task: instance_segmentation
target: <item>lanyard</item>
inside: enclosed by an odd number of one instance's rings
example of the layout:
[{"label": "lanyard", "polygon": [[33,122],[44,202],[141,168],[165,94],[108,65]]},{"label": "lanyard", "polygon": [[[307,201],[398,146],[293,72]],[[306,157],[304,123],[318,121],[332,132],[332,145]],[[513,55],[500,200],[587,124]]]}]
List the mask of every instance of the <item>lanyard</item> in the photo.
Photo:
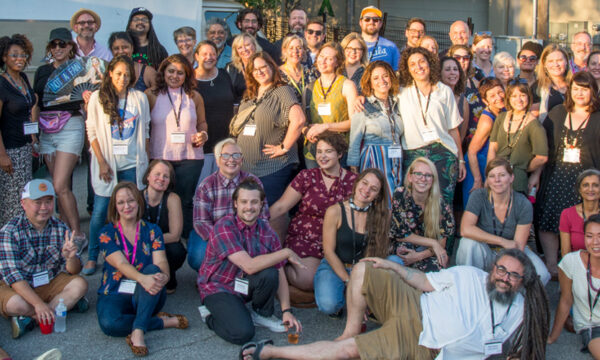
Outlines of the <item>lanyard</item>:
[{"label": "lanyard", "polygon": [[133,265],[135,260],[135,257],[137,253],[138,242],[140,229],[140,224],[138,221],[136,229],[135,241],[132,253],[130,257],[126,239],[124,235],[122,227],[120,222],[119,220],[118,225],[120,235],[122,239],[126,259]]},{"label": "lanyard", "polygon": [[511,149],[515,146],[517,142],[520,137],[520,131],[523,124],[526,118],[527,118],[528,112],[526,112],[519,123],[519,124],[515,133],[516,139],[511,145],[510,136],[513,116],[513,112],[512,111],[508,121],[507,141],[507,145],[509,149]]},{"label": "lanyard", "polygon": [[302,85],[301,89],[291,75],[288,75],[289,80],[293,87],[298,91],[300,95],[303,95],[305,88],[305,75],[303,70],[301,79],[302,83]]},{"label": "lanyard", "polygon": [[16,82],[14,78],[12,77],[8,71],[4,71],[12,85],[17,89],[22,96],[24,96],[28,107],[28,111],[31,112],[31,110],[33,103],[33,99],[30,93],[29,89],[26,85],[24,81],[23,82],[23,86],[19,86]]},{"label": "lanyard", "polygon": [[118,128],[120,136],[120,139],[123,140],[123,124],[125,120],[128,96],[128,91],[127,91],[125,99],[124,106],[122,110],[122,115],[120,114],[121,110],[117,103],[117,109],[119,113]]},{"label": "lanyard", "polygon": [[178,130],[180,127],[180,117],[182,109],[183,101],[183,87],[180,87],[180,101],[179,108],[178,112],[176,111],[174,103],[170,95],[169,89],[167,89],[167,95],[172,107]]},{"label": "lanyard", "polygon": [[[590,258],[590,254],[588,254],[587,270],[588,292],[588,303],[590,311],[589,321],[593,320],[592,319],[592,313],[597,303],[600,296],[600,289],[596,289],[593,285],[592,282],[591,267]],[[591,300],[591,296],[590,292],[592,291],[596,291],[596,295],[593,304]]]},{"label": "lanyard", "polygon": [[490,305],[491,315],[491,320],[493,336],[495,339],[495,328],[501,325],[506,319],[509,313],[512,306],[513,302],[510,303],[504,316],[500,322],[496,324],[495,321],[494,311],[493,307],[493,303],[491,299],[489,301]]},{"label": "lanyard", "polygon": [[328,95],[332,89],[334,85],[337,78],[337,73],[334,78],[326,92],[325,91],[324,87],[323,87],[321,78],[319,78],[319,84],[323,93],[323,99],[325,102]]},{"label": "lanyard", "polygon": [[387,112],[388,120],[390,124],[392,139],[393,145],[397,145],[396,140],[395,126],[393,117],[392,106],[392,101],[391,97],[388,96],[388,105]]},{"label": "lanyard", "polygon": [[370,63],[372,59],[377,48],[378,44],[380,38],[378,37],[376,42],[372,49],[372,50],[369,55],[369,61]]},{"label": "lanyard", "polygon": [[430,102],[431,93],[431,89],[427,97],[426,107],[424,113],[423,110],[420,96],[420,92],[417,86],[415,84],[415,89],[417,96],[419,104],[420,111],[425,126],[428,127],[426,117],[428,110]]},{"label": "lanyard", "polygon": [[505,215],[504,222],[503,221],[502,226],[500,229],[500,233],[496,233],[496,215],[494,209],[494,198],[492,194],[491,198],[492,212],[493,212],[492,217],[493,227],[493,231],[494,235],[502,237],[500,236],[503,234],[504,228],[506,224],[510,209],[513,195],[511,191],[511,196],[510,196]]},{"label": "lanyard", "polygon": [[[584,121],[580,124],[579,128],[575,129],[573,129],[571,114],[571,113],[568,114],[569,124],[569,130],[576,132],[580,131],[587,123],[590,117],[590,113],[588,115]],[[564,140],[564,144],[566,148],[575,148],[577,144],[577,138],[576,136],[572,144],[570,142],[568,138],[569,138],[569,133],[570,132],[566,131]]]},{"label": "lanyard", "polygon": [[153,221],[150,217],[150,211],[149,213],[150,208],[149,203],[147,190],[145,191],[144,192],[145,201],[146,203],[145,210],[148,215],[147,219],[151,222],[152,222],[160,226],[159,223],[160,222],[161,210],[163,205],[163,201],[164,197],[161,197],[161,200],[158,206],[158,211],[157,216],[155,221]]}]

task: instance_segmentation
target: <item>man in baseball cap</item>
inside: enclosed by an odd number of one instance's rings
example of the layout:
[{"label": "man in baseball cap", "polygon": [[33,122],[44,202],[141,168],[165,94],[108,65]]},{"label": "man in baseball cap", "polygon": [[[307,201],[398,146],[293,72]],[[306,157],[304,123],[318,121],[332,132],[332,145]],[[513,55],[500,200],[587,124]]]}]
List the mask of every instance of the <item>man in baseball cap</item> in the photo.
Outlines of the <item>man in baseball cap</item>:
[{"label": "man in baseball cap", "polygon": [[156,70],[160,64],[168,55],[166,49],[162,46],[157,37],[152,24],[153,15],[146,7],[136,7],[131,11],[127,25],[126,30],[134,40],[134,50],[132,58],[135,61],[146,65],[153,66]]},{"label": "man in baseball cap", "polygon": [[112,54],[109,49],[101,44],[96,42],[94,37],[96,32],[100,29],[101,23],[101,19],[98,14],[91,10],[82,8],[73,14],[70,21],[71,29],[77,34],[74,40],[76,41],[78,49],[77,54],[79,57],[88,56],[96,56],[109,62],[112,58]]},{"label": "man in baseball cap", "polygon": [[383,14],[381,10],[373,6],[368,6],[362,9],[359,24],[361,31],[361,36],[367,45],[368,51],[367,58],[370,63],[377,60],[383,60],[390,64],[395,71],[397,70],[400,57],[400,53],[396,45],[391,41],[382,37],[379,33],[383,24]]},{"label": "man in baseball cap", "polygon": [[55,193],[52,183],[46,180],[35,179],[26,184],[21,195],[21,205],[26,213],[12,219],[0,229],[0,293],[0,315],[11,318],[13,338],[18,338],[34,327],[34,317],[38,323],[53,323],[55,318],[54,309],[61,298],[68,309],[75,309],[81,312],[88,310],[88,301],[84,296],[87,291],[88,283],[78,274],[81,269],[81,262],[77,254],[77,246],[74,241],[74,235],[61,220],[53,217]]}]

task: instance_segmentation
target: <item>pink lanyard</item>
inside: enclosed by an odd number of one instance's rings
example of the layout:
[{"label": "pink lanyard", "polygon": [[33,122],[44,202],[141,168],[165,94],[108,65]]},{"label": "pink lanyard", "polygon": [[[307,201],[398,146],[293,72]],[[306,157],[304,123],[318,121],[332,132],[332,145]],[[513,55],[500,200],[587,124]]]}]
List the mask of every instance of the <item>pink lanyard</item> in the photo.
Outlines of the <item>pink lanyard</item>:
[{"label": "pink lanyard", "polygon": [[131,255],[131,260],[130,258],[126,239],[121,225],[119,221],[118,226],[119,230],[122,240],[126,258],[131,264],[132,266],[134,263],[137,250],[139,236],[140,226],[139,221],[136,228],[136,230],[135,241],[132,254]]}]

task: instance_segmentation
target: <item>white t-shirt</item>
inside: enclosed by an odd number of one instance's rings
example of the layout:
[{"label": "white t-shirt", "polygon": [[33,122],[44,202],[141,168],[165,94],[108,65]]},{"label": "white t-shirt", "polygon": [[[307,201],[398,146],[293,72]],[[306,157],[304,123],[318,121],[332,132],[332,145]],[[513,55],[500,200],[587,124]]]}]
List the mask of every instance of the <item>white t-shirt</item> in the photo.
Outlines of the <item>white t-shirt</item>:
[{"label": "white t-shirt", "polygon": [[437,359],[484,359],[485,343],[493,339],[504,342],[518,327],[523,320],[524,299],[521,294],[517,294],[509,310],[507,305],[493,303],[495,327],[495,334],[492,333],[490,301],[486,289],[487,273],[477,268],[469,266],[456,266],[437,272],[432,272],[425,274],[435,291],[421,294],[421,302],[423,330],[419,339],[419,344],[432,349],[442,349]]},{"label": "white t-shirt", "polygon": [[[458,149],[456,144],[449,132],[449,130],[456,128],[461,124],[463,120],[458,110],[452,90],[445,84],[438,82],[432,89],[430,96],[429,106],[427,106],[427,96],[425,96],[413,85],[403,88],[401,87],[398,95],[400,112],[404,125],[404,134],[402,138],[402,145],[405,150],[414,150],[436,142],[439,142],[458,157]],[[431,139],[431,136],[425,135],[429,131],[433,131],[433,134],[436,139]],[[422,116],[424,115],[428,126],[426,126]]]},{"label": "white t-shirt", "polygon": [[135,167],[137,163],[137,150],[136,127],[139,121],[139,114],[136,104],[128,101],[125,111],[125,116],[123,116],[123,108],[125,105],[125,99],[119,99],[119,113],[124,119],[122,132],[116,124],[111,126],[111,135],[113,147],[113,155],[115,146],[121,145],[127,147],[127,155],[115,155],[114,154],[118,171],[129,169]]},{"label": "white t-shirt", "polygon": [[[592,305],[596,296],[596,292],[592,289],[588,289],[587,276],[587,271],[581,258],[581,250],[576,252],[572,252],[563,257],[558,266],[572,282],[573,304],[573,323],[576,333],[583,329],[596,326],[600,326],[600,304],[597,304],[592,313],[592,321],[589,321],[590,315],[590,310],[588,302],[588,290],[591,297]],[[592,278],[592,285],[596,288],[600,288],[600,279],[596,278]]]}]

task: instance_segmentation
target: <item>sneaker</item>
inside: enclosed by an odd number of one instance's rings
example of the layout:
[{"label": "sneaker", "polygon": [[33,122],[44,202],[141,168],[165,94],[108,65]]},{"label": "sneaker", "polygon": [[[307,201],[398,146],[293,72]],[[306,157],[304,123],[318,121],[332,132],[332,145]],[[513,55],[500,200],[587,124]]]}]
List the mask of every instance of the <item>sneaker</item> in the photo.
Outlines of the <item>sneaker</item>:
[{"label": "sneaker", "polygon": [[202,305],[203,306],[199,306],[198,309],[200,313],[202,321],[205,323],[206,323],[206,319],[211,313],[206,306]]},{"label": "sneaker", "polygon": [[265,317],[260,315],[253,310],[252,309],[251,314],[253,322],[255,326],[260,326],[268,328],[272,332],[280,333],[287,332],[281,320],[277,318],[273,315],[269,317]]},{"label": "sneaker", "polygon": [[89,242],[85,234],[79,236],[75,236],[73,240],[77,247],[78,248],[77,253],[78,256],[81,256],[83,252],[87,247]]},{"label": "sneaker", "polygon": [[72,310],[77,312],[80,313],[86,313],[89,308],[89,300],[84,296],[76,303]]},{"label": "sneaker", "polygon": [[35,323],[31,317],[21,316],[11,316],[12,334],[12,339],[18,339],[27,332],[33,329]]},{"label": "sneaker", "polygon": [[34,359],[35,360],[61,360],[62,358],[62,354],[60,350],[56,348],[54,348],[42,354]]}]

